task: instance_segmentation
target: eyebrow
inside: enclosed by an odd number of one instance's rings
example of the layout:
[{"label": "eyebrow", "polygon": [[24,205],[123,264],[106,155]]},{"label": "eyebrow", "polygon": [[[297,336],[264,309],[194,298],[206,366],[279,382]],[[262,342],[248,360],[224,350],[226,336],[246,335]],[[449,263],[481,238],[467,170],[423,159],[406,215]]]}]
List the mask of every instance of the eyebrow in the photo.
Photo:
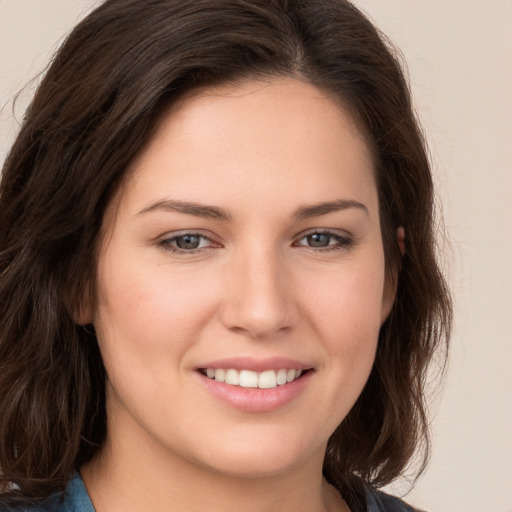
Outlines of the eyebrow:
[{"label": "eyebrow", "polygon": [[222,220],[231,220],[232,216],[230,212],[224,209],[217,207],[194,202],[166,199],[155,202],[142,210],[136,215],[141,215],[158,210],[171,211],[182,213],[199,217]]},{"label": "eyebrow", "polygon": [[361,210],[369,216],[369,210],[364,204],[354,200],[342,199],[332,201],[319,203],[309,206],[304,206],[295,211],[294,217],[300,220],[308,219],[314,217],[325,215],[335,212],[353,208]]},{"label": "eyebrow", "polygon": [[[136,215],[142,215],[151,212],[160,210],[177,212],[198,217],[228,221],[232,219],[232,215],[229,211],[219,207],[193,202],[168,199],[164,199],[156,202],[144,208]],[[299,220],[303,220],[353,208],[358,209],[369,215],[368,208],[363,204],[354,200],[340,199],[335,201],[323,202],[298,208],[294,213],[294,217]]]}]

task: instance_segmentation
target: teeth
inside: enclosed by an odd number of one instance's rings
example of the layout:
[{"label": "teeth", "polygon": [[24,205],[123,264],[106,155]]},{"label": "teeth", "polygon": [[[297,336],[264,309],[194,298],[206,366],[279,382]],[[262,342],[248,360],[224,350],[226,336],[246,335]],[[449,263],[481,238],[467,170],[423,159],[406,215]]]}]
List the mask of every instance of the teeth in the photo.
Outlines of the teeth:
[{"label": "teeth", "polygon": [[276,376],[277,385],[282,385],[287,383],[287,370],[285,369],[279,369]]},{"label": "teeth", "polygon": [[294,380],[296,376],[296,371],[297,370],[291,369],[287,371],[287,378],[286,376],[287,382],[290,382]]},{"label": "teeth", "polygon": [[225,375],[225,383],[238,386],[239,384],[239,372],[233,369],[227,369]]},{"label": "teeth", "polygon": [[223,382],[225,381],[225,375],[226,373],[224,369],[215,369],[214,372],[214,377],[216,381]]},{"label": "teeth", "polygon": [[225,382],[226,384],[248,388],[255,388],[268,389],[277,387],[293,381],[299,378],[303,374],[302,370],[288,369],[269,370],[262,372],[256,372],[248,370],[220,369],[206,368],[206,376],[219,382]]},{"label": "teeth", "polygon": [[252,388],[258,387],[258,375],[256,372],[247,370],[243,370],[240,372],[239,379],[239,385],[243,387],[254,387]]},{"label": "teeth", "polygon": [[269,370],[263,372],[259,374],[258,379],[258,387],[266,389],[269,388],[275,388],[277,385],[277,378],[275,370]]}]

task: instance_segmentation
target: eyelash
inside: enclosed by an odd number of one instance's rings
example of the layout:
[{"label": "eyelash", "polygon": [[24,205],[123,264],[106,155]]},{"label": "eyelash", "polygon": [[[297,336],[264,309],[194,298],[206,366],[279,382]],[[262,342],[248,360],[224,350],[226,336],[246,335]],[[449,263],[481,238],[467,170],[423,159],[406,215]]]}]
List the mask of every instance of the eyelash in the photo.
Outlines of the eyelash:
[{"label": "eyelash", "polygon": [[332,241],[333,239],[337,242],[333,244],[329,243],[327,246],[314,248],[316,247],[294,243],[295,246],[307,248],[305,249],[309,250],[313,250],[317,252],[326,252],[344,250],[348,250],[353,244],[353,239],[347,234],[343,235],[327,230],[320,230],[316,229],[305,233],[299,239],[299,241],[303,240],[313,235],[325,235],[329,237]]},{"label": "eyelash", "polygon": [[[317,252],[326,252],[342,250],[348,250],[353,244],[352,238],[348,235],[342,235],[326,230],[320,230],[316,229],[303,234],[293,245],[296,247],[300,247]],[[206,249],[220,247],[220,244],[216,244],[212,239],[205,235],[195,232],[185,232],[165,239],[158,242],[158,244],[163,250],[179,254],[196,254]],[[187,237],[198,237],[200,240],[200,244],[205,241],[209,241],[212,245],[205,247],[198,246],[197,248],[187,249],[180,248],[172,244],[178,242],[176,241]],[[321,247],[315,247],[304,244],[300,244],[299,242],[313,235],[325,235],[329,237],[329,242],[335,239],[336,243],[328,243],[328,245]]]},{"label": "eyelash", "polygon": [[179,239],[183,239],[187,237],[198,237],[200,240],[200,244],[205,241],[209,241],[211,244],[215,244],[212,239],[207,236],[200,233],[194,232],[183,232],[183,233],[175,235],[169,238],[159,241],[158,244],[163,250],[168,251],[173,253],[184,254],[193,254],[201,252],[205,249],[211,248],[211,246],[207,247],[201,247],[190,249],[185,249],[172,245],[174,243]]}]

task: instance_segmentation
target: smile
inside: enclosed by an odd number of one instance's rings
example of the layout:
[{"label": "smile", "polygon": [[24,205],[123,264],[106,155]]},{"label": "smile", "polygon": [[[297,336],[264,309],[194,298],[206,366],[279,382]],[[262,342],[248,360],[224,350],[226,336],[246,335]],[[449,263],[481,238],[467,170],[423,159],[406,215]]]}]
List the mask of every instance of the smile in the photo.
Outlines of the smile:
[{"label": "smile", "polygon": [[252,388],[269,389],[284,385],[297,379],[303,374],[302,370],[288,369],[267,370],[262,372],[258,372],[244,369],[244,370],[213,368],[207,368],[201,372],[211,379],[220,382],[233,386],[237,386],[247,388]]}]

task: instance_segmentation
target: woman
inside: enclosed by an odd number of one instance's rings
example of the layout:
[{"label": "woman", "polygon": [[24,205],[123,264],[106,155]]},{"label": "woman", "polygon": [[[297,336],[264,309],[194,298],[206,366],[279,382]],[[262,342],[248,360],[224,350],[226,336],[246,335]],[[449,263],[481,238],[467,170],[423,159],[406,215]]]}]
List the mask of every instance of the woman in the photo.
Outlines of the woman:
[{"label": "woman", "polygon": [[346,0],[235,0],[107,0],[75,28],[56,56],[38,90],[4,168],[0,192],[0,318],[0,432],[1,504],[22,510],[233,510],[356,511],[413,510],[403,502],[375,490],[400,476],[419,449],[422,470],[429,450],[423,388],[428,363],[449,332],[451,312],[448,292],[436,262],[433,233],[433,194],[429,162],[397,58],[368,20]]}]

